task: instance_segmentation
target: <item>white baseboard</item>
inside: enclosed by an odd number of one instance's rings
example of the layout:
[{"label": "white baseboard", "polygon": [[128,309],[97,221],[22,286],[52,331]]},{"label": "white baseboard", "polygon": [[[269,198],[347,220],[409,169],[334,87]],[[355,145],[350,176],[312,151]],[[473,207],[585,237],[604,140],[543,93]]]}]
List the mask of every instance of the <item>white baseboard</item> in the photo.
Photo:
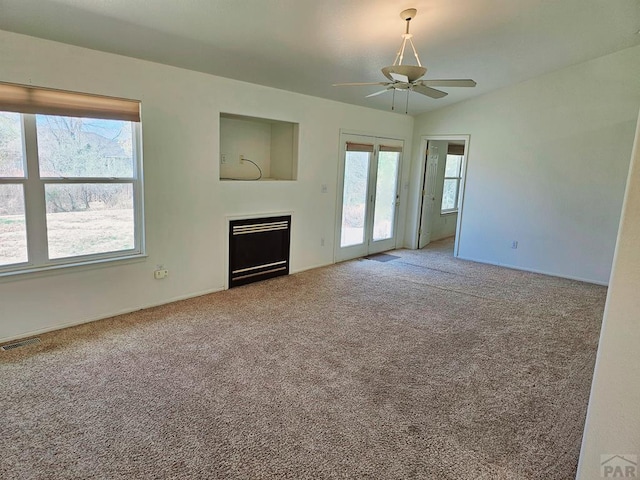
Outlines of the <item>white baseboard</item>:
[{"label": "white baseboard", "polygon": [[457,258],[483,264],[491,265],[517,270],[546,275],[571,280],[579,281],[592,284],[604,286],[608,287],[608,282],[603,282],[591,279],[560,274],[543,270],[534,269],[513,265],[476,259],[463,256],[458,256]]},{"label": "white baseboard", "polygon": [[299,269],[294,270],[290,270],[290,274],[300,273],[305,271],[328,266],[332,265],[336,262],[329,262],[331,263],[319,264],[318,264],[311,266],[306,267]]},{"label": "white baseboard", "polygon": [[189,294],[174,297],[157,303],[149,304],[137,307],[124,309],[109,313],[102,314],[86,319],[64,323],[15,335],[7,337],[0,338],[0,344],[22,339],[28,337],[32,337],[50,332],[97,321],[137,311],[164,305],[178,301],[184,300],[222,291],[223,287],[217,288]]}]

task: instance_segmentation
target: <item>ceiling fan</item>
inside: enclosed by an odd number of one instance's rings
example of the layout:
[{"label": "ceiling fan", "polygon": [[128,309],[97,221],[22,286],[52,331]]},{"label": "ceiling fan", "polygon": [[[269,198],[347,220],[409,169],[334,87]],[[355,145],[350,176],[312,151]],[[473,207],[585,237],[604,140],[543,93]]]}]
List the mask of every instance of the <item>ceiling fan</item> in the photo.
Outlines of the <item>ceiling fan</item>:
[{"label": "ceiling fan", "polygon": [[[394,96],[392,102],[392,110],[395,110],[395,90],[405,90],[407,94],[405,114],[408,112],[408,98],[409,92],[415,92],[435,99],[445,97],[448,93],[431,87],[476,87],[476,82],[470,79],[446,79],[434,80],[420,79],[427,73],[427,68],[422,66],[412,39],[413,35],[409,33],[410,21],[417,15],[417,10],[412,8],[401,11],[400,16],[406,23],[406,30],[402,37],[402,42],[393,64],[382,68],[382,72],[389,81],[383,82],[372,82],[338,83],[332,86],[360,86],[379,85],[386,88],[368,95],[365,98],[376,96],[391,91]],[[403,65],[404,53],[408,43],[411,47],[418,65]]]}]

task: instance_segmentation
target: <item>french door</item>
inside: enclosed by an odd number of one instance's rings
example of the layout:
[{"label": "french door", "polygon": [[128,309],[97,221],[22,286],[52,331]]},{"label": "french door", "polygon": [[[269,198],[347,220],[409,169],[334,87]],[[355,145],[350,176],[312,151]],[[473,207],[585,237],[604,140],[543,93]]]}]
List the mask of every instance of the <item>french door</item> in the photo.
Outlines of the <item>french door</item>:
[{"label": "french door", "polygon": [[397,213],[399,204],[399,181],[403,142],[399,140],[346,134],[341,134],[341,154],[339,191],[341,195],[339,202],[340,207],[336,246],[336,260],[341,261],[396,248]]}]

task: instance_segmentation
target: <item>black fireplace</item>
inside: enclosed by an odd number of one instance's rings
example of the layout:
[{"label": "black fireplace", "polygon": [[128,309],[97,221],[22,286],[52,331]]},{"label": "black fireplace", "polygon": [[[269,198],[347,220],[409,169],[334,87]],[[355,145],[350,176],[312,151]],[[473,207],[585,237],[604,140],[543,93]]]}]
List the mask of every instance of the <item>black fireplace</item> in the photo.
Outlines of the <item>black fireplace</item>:
[{"label": "black fireplace", "polygon": [[289,271],[289,260],[291,216],[278,216],[265,218],[233,220],[229,225],[229,288],[282,275],[287,275]]}]

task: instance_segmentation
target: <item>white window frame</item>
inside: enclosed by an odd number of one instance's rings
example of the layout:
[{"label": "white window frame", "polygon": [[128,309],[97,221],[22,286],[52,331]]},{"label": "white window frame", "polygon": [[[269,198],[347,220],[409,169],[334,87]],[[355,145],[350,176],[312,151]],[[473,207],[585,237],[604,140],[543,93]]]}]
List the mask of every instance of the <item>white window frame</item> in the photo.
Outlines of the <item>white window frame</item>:
[{"label": "white window frame", "polygon": [[[145,245],[143,205],[142,156],[140,143],[141,137],[141,126],[139,122],[132,122],[132,151],[134,163],[133,177],[41,177],[38,156],[36,115],[31,113],[20,113],[22,126],[22,148],[24,173],[23,177],[0,177],[0,184],[21,185],[24,193],[26,231],[27,235],[27,261],[0,266],[0,276],[28,273],[58,268],[93,264],[111,261],[132,259],[145,256]],[[133,191],[134,229],[134,247],[131,249],[52,259],[48,258],[48,243],[46,221],[45,186],[55,184],[131,184]]]},{"label": "white window frame", "polygon": [[[445,175],[443,181],[443,194],[444,192],[444,185],[447,180],[456,180],[456,190],[455,199],[454,203],[455,207],[450,209],[442,209],[442,199],[444,195],[441,198],[441,208],[440,215],[447,215],[451,214],[458,213],[459,207],[460,185],[461,185],[463,166],[464,158],[464,154],[447,154],[445,157],[445,162],[444,169]],[[450,155],[453,156],[460,156],[460,162],[458,172],[458,176],[452,177],[447,177],[446,174],[447,159]]]}]

